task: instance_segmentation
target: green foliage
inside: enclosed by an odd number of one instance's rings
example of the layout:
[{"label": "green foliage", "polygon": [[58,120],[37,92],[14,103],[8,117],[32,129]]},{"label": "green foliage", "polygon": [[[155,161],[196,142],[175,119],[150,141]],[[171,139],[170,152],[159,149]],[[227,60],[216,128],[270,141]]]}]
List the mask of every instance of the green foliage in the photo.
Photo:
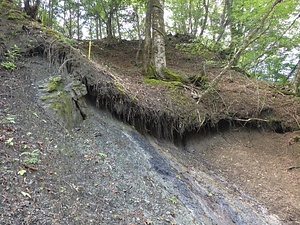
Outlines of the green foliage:
[{"label": "green foliage", "polygon": [[25,155],[26,157],[24,158],[24,162],[30,163],[32,164],[36,164],[38,161],[39,160],[38,157],[40,153],[38,149],[36,149],[30,152],[24,152],[20,154],[20,156]]},{"label": "green foliage", "polygon": [[204,22],[205,10],[205,2],[207,1],[199,0],[188,0],[190,1],[182,0],[171,0],[167,2],[168,9],[172,11],[172,13],[170,17],[170,19],[174,21],[170,27],[170,31],[181,34],[187,34],[196,35],[199,28],[203,27],[205,20]]},{"label": "green foliage", "polygon": [[15,138],[9,138],[9,139],[5,141],[5,145],[9,146],[13,146],[14,145],[13,140]]},{"label": "green foliage", "polygon": [[15,122],[15,116],[13,115],[8,114],[5,118],[2,119],[2,123],[5,124],[14,124]]},{"label": "green foliage", "polygon": [[64,43],[70,44],[70,45],[74,44],[75,40],[74,42],[74,39],[72,39],[62,36],[62,38],[61,36],[59,40]]},{"label": "green foliage", "polygon": [[2,62],[1,65],[3,67],[7,70],[13,71],[14,70],[17,68],[14,62]]},{"label": "green foliage", "polygon": [[22,169],[19,171],[18,170],[18,174],[22,176],[26,173],[26,170]]},{"label": "green foliage", "polygon": [[107,154],[100,152],[98,153],[101,158],[106,158],[107,156]]},{"label": "green foliage", "polygon": [[[276,82],[285,83],[288,81],[288,76],[295,65],[294,60],[297,56],[295,52],[299,51],[299,37],[297,38],[297,34],[294,34],[292,30],[297,28],[297,22],[292,26],[290,26],[292,22],[291,18],[295,17],[295,13],[299,7],[297,1],[289,1],[278,4],[271,17],[267,19],[264,27],[262,27],[263,34],[258,37],[246,50],[242,55],[238,63],[240,67],[251,73],[255,77]],[[253,1],[255,12],[257,18],[251,23],[247,22],[247,17],[243,23],[245,24],[255,24],[266,9],[270,4],[271,1],[264,4],[259,1],[257,2]],[[249,15],[246,10],[243,14]],[[244,17],[240,15],[242,20]]]},{"label": "green foliage", "polygon": [[[166,0],[167,32],[186,34],[197,37],[196,42],[179,45],[178,49],[183,49],[189,55],[199,53],[208,61],[220,58],[222,63],[230,59],[226,56],[222,58],[222,52],[229,50],[235,53],[249,32],[261,22],[261,18],[274,2],[274,0],[249,0],[221,1],[213,2],[206,0]],[[66,0],[62,4],[57,0],[53,0],[50,4],[42,0],[38,18],[42,19],[42,23],[71,38],[77,33],[82,34],[83,27],[89,31],[89,38],[107,37],[108,25],[112,25],[112,35],[132,39],[137,38],[137,32],[141,35],[145,21],[143,16],[146,9],[146,1],[136,0],[132,1],[124,0],[84,0],[77,2]],[[298,35],[299,21],[290,26],[292,22],[299,14],[299,0],[290,0],[279,3],[272,14],[263,25],[254,40],[236,62],[238,66],[259,79],[265,79],[283,83],[289,80],[287,76],[295,65],[294,58],[299,57],[294,53],[299,51],[300,36]],[[1,1],[0,6],[13,19],[18,20],[25,17],[11,7],[6,1]],[[15,60],[7,60],[1,63],[2,67],[11,71],[17,69]],[[43,28],[62,42],[72,44],[72,39],[67,39],[48,28]],[[63,18],[60,15],[70,15]]]},{"label": "green foliage", "polygon": [[11,4],[6,1],[2,0],[0,3],[0,9],[2,10],[6,10],[11,8]]},{"label": "green foliage", "polygon": [[26,17],[25,14],[21,13],[20,10],[12,9],[11,8],[8,12],[8,17],[6,17],[10,20],[14,20],[18,22],[21,22]]},{"label": "green foliage", "polygon": [[179,203],[177,201],[174,197],[170,197],[168,200],[168,202],[169,202],[175,205]]},{"label": "green foliage", "polygon": [[8,70],[12,71],[16,69],[17,68],[16,64],[16,60],[20,57],[20,49],[16,44],[12,46],[10,50],[9,51],[8,49],[6,54],[5,52],[6,60],[5,62],[1,62],[1,66]]}]

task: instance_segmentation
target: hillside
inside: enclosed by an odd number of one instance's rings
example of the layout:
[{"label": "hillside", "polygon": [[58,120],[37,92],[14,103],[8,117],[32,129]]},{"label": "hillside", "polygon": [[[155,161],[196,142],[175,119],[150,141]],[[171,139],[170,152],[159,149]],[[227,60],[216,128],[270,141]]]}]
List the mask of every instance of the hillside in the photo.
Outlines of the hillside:
[{"label": "hillside", "polygon": [[286,87],[252,79],[234,70],[228,72],[212,93],[199,102],[197,97],[220,71],[224,65],[213,53],[188,54],[176,47],[185,39],[173,36],[167,38],[167,59],[170,70],[188,79],[200,73],[204,62],[214,62],[205,66],[203,85],[183,84],[177,81],[160,81],[141,76],[140,60],[135,61],[139,43],[132,41],[94,41],[92,47],[92,60],[87,60],[87,42],[74,42],[30,19],[7,1],[0,1],[0,62],[9,63],[0,67],[0,167],[0,224],[204,224],[300,224],[300,156],[299,139],[300,101],[288,92]]}]

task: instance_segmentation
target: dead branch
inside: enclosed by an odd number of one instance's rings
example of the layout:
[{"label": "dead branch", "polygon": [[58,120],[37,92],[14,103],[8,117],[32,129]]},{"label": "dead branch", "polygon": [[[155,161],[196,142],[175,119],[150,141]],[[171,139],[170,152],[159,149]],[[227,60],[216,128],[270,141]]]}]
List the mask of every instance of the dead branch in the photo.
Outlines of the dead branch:
[{"label": "dead branch", "polygon": [[61,73],[63,68],[66,64],[68,61],[76,60],[74,58],[70,58],[66,60],[65,60],[59,68],[58,71],[59,75]]}]

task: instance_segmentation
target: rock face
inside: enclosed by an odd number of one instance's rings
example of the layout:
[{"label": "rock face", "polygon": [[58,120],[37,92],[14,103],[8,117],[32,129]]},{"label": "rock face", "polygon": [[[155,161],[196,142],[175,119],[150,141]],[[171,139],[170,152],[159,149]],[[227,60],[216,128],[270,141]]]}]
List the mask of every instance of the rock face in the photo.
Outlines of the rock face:
[{"label": "rock face", "polygon": [[85,111],[86,106],[83,98],[87,93],[86,86],[76,79],[68,83],[60,76],[54,76],[41,82],[39,86],[39,95],[40,102],[42,106],[47,112],[50,115],[63,126],[71,128],[75,126],[83,120],[84,120],[86,116]]}]

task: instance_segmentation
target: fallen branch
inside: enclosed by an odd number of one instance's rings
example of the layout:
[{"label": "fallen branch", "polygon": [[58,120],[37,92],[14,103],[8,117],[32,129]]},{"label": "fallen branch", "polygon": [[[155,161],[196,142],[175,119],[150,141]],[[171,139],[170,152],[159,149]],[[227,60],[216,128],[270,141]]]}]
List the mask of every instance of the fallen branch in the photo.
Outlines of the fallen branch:
[{"label": "fallen branch", "polygon": [[37,167],[30,165],[26,163],[23,163],[23,166],[28,169],[30,169],[34,171],[37,171],[39,169]]},{"label": "fallen branch", "polygon": [[66,63],[70,61],[75,60],[74,58],[70,58],[66,60],[61,64],[61,65],[58,70],[59,75],[61,73],[63,68],[66,64]]},{"label": "fallen branch", "polygon": [[258,121],[267,122],[271,122],[271,120],[262,119],[258,118],[250,118],[246,119],[234,119],[234,120],[243,122]]},{"label": "fallen branch", "polygon": [[296,169],[300,169],[300,166],[293,166],[288,168],[289,171],[292,170]]}]

